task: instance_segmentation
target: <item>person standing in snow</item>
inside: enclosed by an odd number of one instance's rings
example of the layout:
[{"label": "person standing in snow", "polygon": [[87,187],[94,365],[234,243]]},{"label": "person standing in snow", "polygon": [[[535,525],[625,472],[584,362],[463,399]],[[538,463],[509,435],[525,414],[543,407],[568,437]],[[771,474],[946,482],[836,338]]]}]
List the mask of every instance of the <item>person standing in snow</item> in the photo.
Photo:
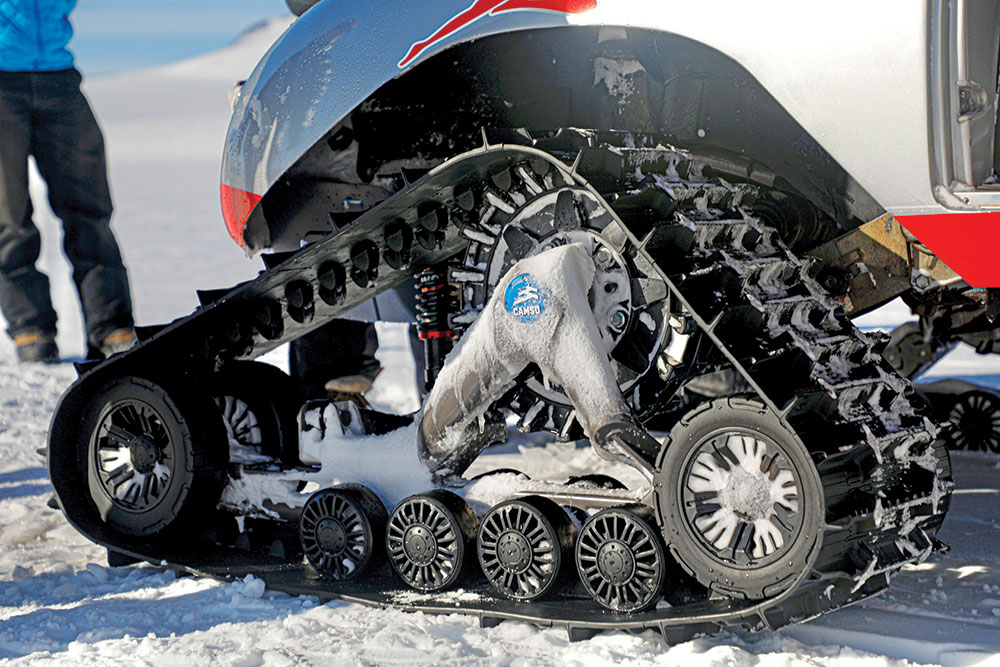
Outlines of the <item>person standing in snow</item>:
[{"label": "person standing in snow", "polygon": [[56,314],[52,305],[48,278],[34,267],[40,253],[40,235],[32,220],[32,208],[28,188],[28,159],[31,155],[47,185],[50,206],[63,223],[65,252],[73,267],[73,278],[81,301],[86,327],[89,356],[106,356],[128,348],[135,342],[129,283],[118,245],[110,228],[112,210],[103,137],[90,107],[80,88],[81,76],[67,47],[73,31],[68,18],[76,0],[0,0],[0,305],[21,362],[57,362],[59,358],[56,342]]}]

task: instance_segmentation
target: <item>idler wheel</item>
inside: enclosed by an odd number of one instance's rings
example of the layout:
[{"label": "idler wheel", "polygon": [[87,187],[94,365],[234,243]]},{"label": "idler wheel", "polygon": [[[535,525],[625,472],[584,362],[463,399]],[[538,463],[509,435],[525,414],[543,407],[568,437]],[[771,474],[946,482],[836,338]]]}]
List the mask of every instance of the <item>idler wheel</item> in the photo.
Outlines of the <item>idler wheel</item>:
[{"label": "idler wheel", "polygon": [[303,401],[302,390],[298,383],[276,367],[258,361],[230,361],[210,377],[211,392],[221,413],[228,437],[231,463],[256,463],[259,456],[282,460],[293,465],[298,462],[298,412]]},{"label": "idler wheel", "polygon": [[478,524],[476,516],[466,502],[454,493],[439,489],[427,493],[410,496],[397,505],[389,518],[386,533],[386,545],[391,566],[406,584],[418,590],[431,591],[446,589],[458,581],[464,571]]},{"label": "idler wheel", "polygon": [[215,505],[221,492],[228,455],[225,430],[215,405],[205,393],[192,386],[179,390],[177,380],[168,384],[130,375],[96,386],[80,426],[75,429],[76,445],[87,453],[80,458],[86,465],[86,489],[98,517],[113,530],[130,536],[150,536],[178,526],[199,524]]},{"label": "idler wheel", "polygon": [[565,575],[569,568],[575,534],[575,527],[565,512],[552,501],[541,497],[533,496],[501,503],[490,510],[481,523],[477,542],[479,562],[485,575],[495,590],[505,597],[517,600],[535,600],[549,593]]},{"label": "idler wheel", "polygon": [[592,517],[583,525],[576,548],[576,566],[584,587],[594,600],[606,608],[618,612],[635,612],[651,608],[661,597],[665,573],[665,549],[649,508],[641,507],[626,508],[617,507],[603,510]]},{"label": "idler wheel", "polygon": [[386,510],[375,494],[365,487],[358,485],[343,485],[337,487],[321,490],[311,496],[303,508],[299,526],[300,540],[306,557],[311,565],[325,578],[340,581],[356,578],[379,559],[382,552],[381,536],[386,524]]},{"label": "idler wheel", "polygon": [[676,423],[658,462],[655,477],[658,517],[672,556],[704,586],[729,597],[753,599],[772,597],[791,587],[809,569],[822,542],[823,493],[819,473],[808,450],[772,411],[756,400],[732,397],[700,406]]}]

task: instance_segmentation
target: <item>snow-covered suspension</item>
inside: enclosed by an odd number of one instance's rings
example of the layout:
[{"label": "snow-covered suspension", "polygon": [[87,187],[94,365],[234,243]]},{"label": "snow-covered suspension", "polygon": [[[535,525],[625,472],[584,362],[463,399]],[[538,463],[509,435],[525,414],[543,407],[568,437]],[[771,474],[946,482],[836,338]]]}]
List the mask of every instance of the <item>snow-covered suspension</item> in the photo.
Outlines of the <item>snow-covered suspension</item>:
[{"label": "snow-covered suspension", "polygon": [[[610,361],[619,389],[636,412],[642,412],[642,404],[653,402],[661,383],[655,372],[657,355],[664,351],[671,332],[664,319],[670,302],[664,283],[638,269],[628,237],[601,235],[614,218],[592,190],[576,187],[546,188],[525,164],[486,185],[481,205],[474,211],[475,218],[462,232],[471,241],[458,264],[450,270],[450,281],[460,288],[462,310],[452,318],[460,327],[476,320],[503,277],[516,262],[551,249],[570,244],[581,244],[591,255],[595,276],[586,297],[598,331],[610,355]],[[503,397],[499,406],[518,416],[521,431],[549,430],[564,440],[579,438],[583,434],[571,401],[563,387],[536,371],[518,379],[516,388]]]},{"label": "snow-covered suspension", "polygon": [[[587,295],[603,291],[610,283],[597,271],[596,258],[606,246],[583,242],[555,246],[514,263],[499,281],[497,289],[448,361],[424,405],[421,420],[421,456],[433,472],[461,475],[489,440],[477,437],[478,421],[532,363],[538,368],[544,385],[555,386],[564,393],[585,433],[594,441],[599,430],[613,423],[631,423],[630,411],[620,391],[598,320],[604,309],[592,309]],[[597,451],[608,459],[622,456],[599,446]]]}]

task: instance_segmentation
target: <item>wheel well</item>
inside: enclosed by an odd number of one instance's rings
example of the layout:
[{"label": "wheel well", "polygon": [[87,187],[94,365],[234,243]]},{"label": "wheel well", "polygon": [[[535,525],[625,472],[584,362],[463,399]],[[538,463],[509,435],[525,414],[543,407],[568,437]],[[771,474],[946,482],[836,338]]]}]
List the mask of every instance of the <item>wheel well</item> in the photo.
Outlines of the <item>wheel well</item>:
[{"label": "wheel well", "polygon": [[570,127],[652,134],[706,158],[721,172],[805,198],[836,228],[836,235],[881,215],[885,211],[743,67],[717,50],[683,37],[646,30],[566,27],[502,34],[455,46],[385,84],[300,158],[267,195],[248,225],[248,236],[259,247],[294,247],[311,232],[329,233],[338,222],[328,200],[340,198],[339,191],[318,208],[303,201],[315,198],[316,181],[378,185],[390,192],[400,185],[407,169],[421,170],[483,144],[485,130],[525,128],[534,132]]}]

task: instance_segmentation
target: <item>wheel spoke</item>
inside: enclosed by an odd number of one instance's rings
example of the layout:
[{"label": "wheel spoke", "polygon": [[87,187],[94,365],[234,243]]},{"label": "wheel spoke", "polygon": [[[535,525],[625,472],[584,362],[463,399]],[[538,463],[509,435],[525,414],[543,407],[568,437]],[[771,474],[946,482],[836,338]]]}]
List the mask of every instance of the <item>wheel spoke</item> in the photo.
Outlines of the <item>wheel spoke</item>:
[{"label": "wheel spoke", "polygon": [[[311,496],[303,509],[300,525],[300,535],[304,553],[311,564],[324,576],[337,581],[354,578],[367,568],[375,552],[376,540],[380,538],[372,523],[373,519],[365,510],[359,500],[348,492],[335,488],[322,490]],[[389,552],[396,548],[390,535],[388,547]]]},{"label": "wheel spoke", "polygon": [[695,445],[690,451],[679,485],[680,504],[691,531],[706,554],[719,562],[743,567],[756,566],[779,559],[803,521],[798,475],[787,453],[775,440],[752,431],[731,430],[716,434]]},{"label": "wheel spoke", "polygon": [[459,575],[464,554],[462,536],[457,518],[444,503],[429,495],[410,497],[398,505],[389,518],[388,533],[391,544],[390,561],[395,571],[406,584],[420,590],[439,590],[452,584]]},{"label": "wheel spoke", "polygon": [[[582,583],[593,599],[606,608],[620,612],[635,612],[652,606],[659,597],[665,574],[665,551],[659,533],[648,520],[626,508],[610,508],[593,516],[584,524],[576,549],[576,565]],[[650,516],[648,509],[642,509],[643,516]]]}]

